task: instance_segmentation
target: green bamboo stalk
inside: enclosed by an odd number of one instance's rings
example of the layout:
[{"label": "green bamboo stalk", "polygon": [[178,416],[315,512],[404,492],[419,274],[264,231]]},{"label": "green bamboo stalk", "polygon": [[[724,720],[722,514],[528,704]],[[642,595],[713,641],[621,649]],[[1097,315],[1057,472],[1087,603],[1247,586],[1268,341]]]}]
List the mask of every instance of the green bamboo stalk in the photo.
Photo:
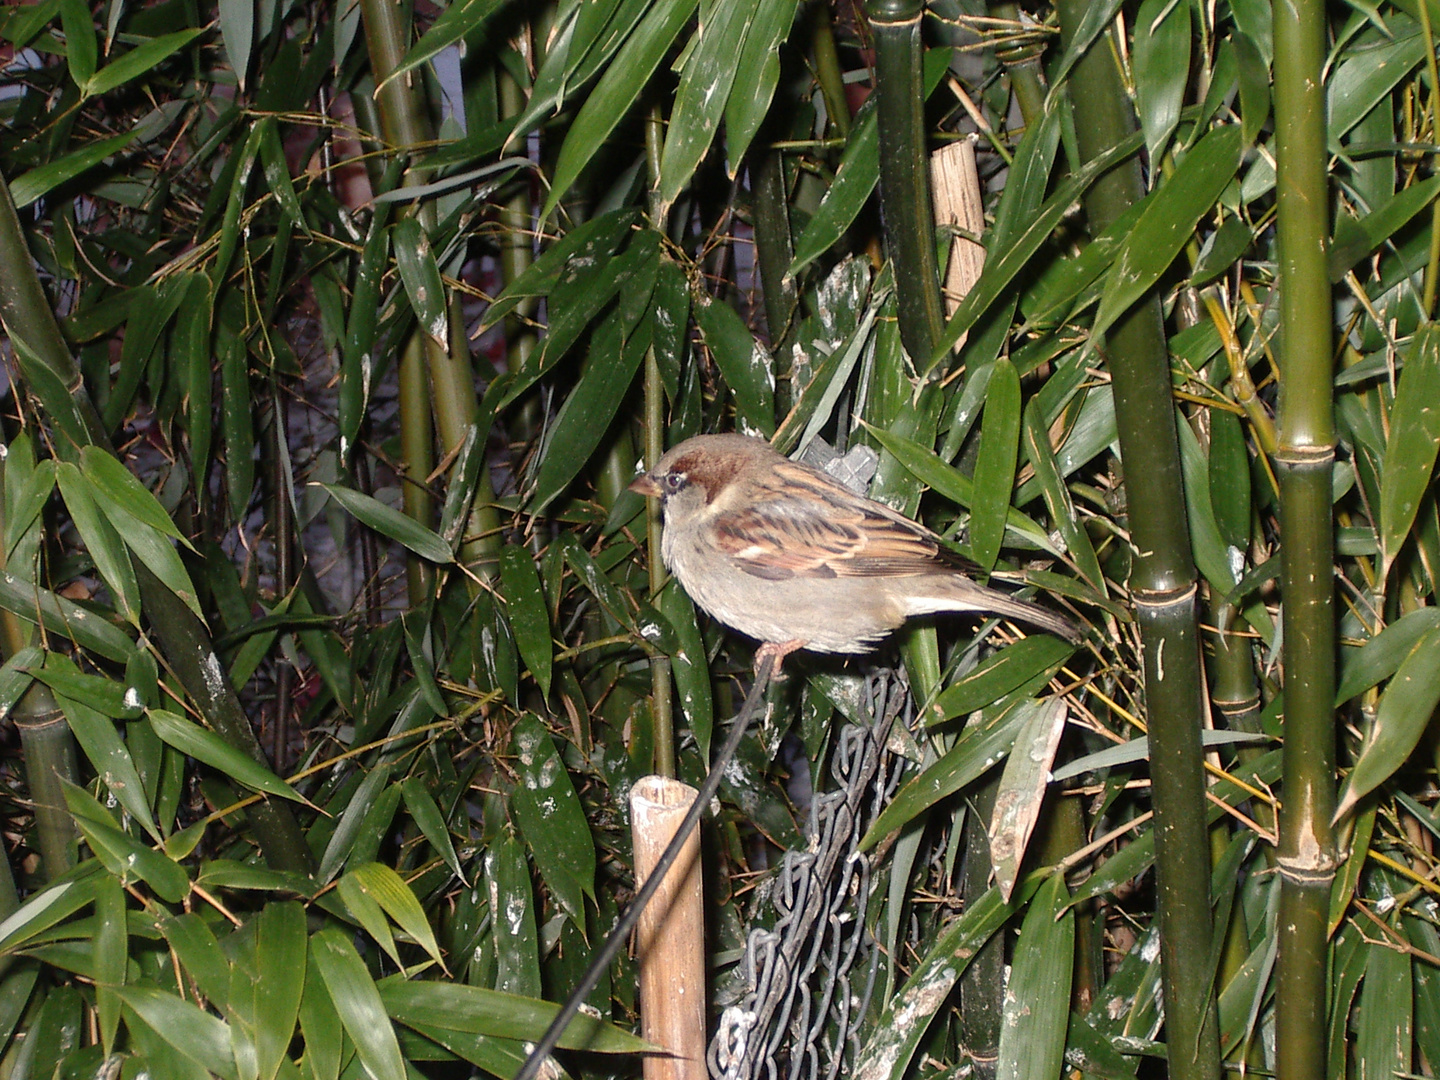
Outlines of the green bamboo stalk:
[{"label": "green bamboo stalk", "polygon": [[[408,7],[381,0],[362,0],[361,11],[372,72],[381,87],[378,93],[381,134],[393,152],[415,153],[434,142],[434,134],[421,81],[404,78],[387,79],[403,60],[409,41]],[[467,348],[457,350],[417,330],[422,338],[429,384],[429,398],[443,457],[454,453],[465,441],[478,413],[473,370]],[[472,572],[487,576],[494,565],[500,545],[500,523],[488,470],[482,468],[460,551],[461,560]],[[428,233],[436,225],[434,202],[423,202],[416,215]],[[405,173],[405,185],[425,182],[428,171],[412,168]]]},{"label": "green bamboo stalk", "polygon": [[[64,456],[84,445],[94,445],[113,454],[114,449],[89,396],[35,272],[5,177],[0,176],[0,321],[13,339],[25,342],[28,351],[21,354],[23,374],[57,428],[56,450]],[[265,763],[263,752],[235,693],[216,656],[208,630],[183,602],[138,561],[135,568],[144,610],[163,653],[207,723],[232,746]],[[263,800],[251,809],[256,838],[271,866],[307,874],[314,862],[291,809],[280,800]]]},{"label": "green bamboo stalk", "polygon": [[[1143,646],[1156,843],[1157,892],[1170,1076],[1176,1080],[1214,1080],[1220,1073],[1218,1034],[1209,958],[1211,938],[1210,877],[1201,737],[1206,709],[1198,633],[1197,584],[1189,540],[1167,349],[1158,294],[1150,294],[1109,331],[1107,347],[1122,458],[1127,475],[1144,480],[1126,485],[1132,541],[1136,551],[1131,584]],[[1070,85],[1080,155],[1089,161],[1118,143],[1136,126],[1106,37],[1077,64]],[[1088,191],[1084,201],[1089,227],[1098,234],[1144,194],[1138,164],[1131,158],[1102,177]],[[1062,0],[1057,6],[1064,44],[1069,45],[1086,10],[1086,0]]]},{"label": "green bamboo stalk", "polygon": [[1338,859],[1332,821],[1335,804],[1335,735],[1333,711],[1336,661],[1331,480],[1334,457],[1331,291],[1326,268],[1329,229],[1325,103],[1321,71],[1325,58],[1326,21],[1323,0],[1297,0],[1274,7],[1277,230],[1280,307],[1281,387],[1275,465],[1280,489],[1285,707],[1282,802],[1277,860],[1281,875],[1277,977],[1277,1076],[1284,1080],[1322,1075],[1326,1067],[1327,927],[1328,904]]},{"label": "green bamboo stalk", "polygon": [[811,51],[816,77],[826,106],[827,118],[836,136],[842,139],[848,138],[852,124],[848,103],[845,97],[843,75],[839,62],[829,4],[816,4],[811,30]]},{"label": "green bamboo stalk", "polygon": [[923,7],[921,0],[869,0],[866,10],[875,41],[875,86],[881,162],[880,185],[886,236],[895,273],[900,332],[907,353],[921,363],[931,356],[944,328],[944,317],[929,180],[929,160],[924,123],[920,29]]},{"label": "green bamboo stalk", "polygon": [[[673,677],[669,657],[655,654],[651,659],[652,686],[651,691],[654,767],[657,775],[674,778],[676,771],[673,713]],[[644,370],[644,428],[646,469],[653,469],[665,450],[664,389],[657,357],[653,345],[646,350]],[[653,106],[646,117],[645,146],[652,224],[662,234],[667,232],[667,223],[657,194],[664,130],[663,117],[658,106]],[[668,577],[662,556],[662,520],[660,499],[646,498],[647,546],[650,596],[654,598],[666,584]]]}]

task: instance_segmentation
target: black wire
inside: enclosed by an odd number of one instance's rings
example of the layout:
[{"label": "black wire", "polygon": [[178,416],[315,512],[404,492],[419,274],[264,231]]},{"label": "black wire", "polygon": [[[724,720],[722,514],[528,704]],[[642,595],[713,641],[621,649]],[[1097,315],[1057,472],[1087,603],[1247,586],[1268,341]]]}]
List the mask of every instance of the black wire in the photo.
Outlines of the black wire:
[{"label": "black wire", "polygon": [[513,1080],[534,1080],[542,1064],[558,1046],[559,1040],[578,1010],[622,949],[648,903],[657,891],[705,809],[710,804],[772,677],[775,659],[767,655],[761,660],[754,682],[728,735],[687,813],[644,884],[619,919],[574,989]]}]

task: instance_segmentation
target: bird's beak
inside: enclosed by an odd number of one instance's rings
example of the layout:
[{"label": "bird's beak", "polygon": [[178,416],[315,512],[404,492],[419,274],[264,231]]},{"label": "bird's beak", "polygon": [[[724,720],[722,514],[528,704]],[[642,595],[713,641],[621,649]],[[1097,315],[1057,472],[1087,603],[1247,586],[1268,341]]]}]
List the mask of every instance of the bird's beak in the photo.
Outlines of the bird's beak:
[{"label": "bird's beak", "polygon": [[641,473],[629,484],[629,490],[648,497],[660,497],[662,493],[660,488],[653,478],[650,473]]}]

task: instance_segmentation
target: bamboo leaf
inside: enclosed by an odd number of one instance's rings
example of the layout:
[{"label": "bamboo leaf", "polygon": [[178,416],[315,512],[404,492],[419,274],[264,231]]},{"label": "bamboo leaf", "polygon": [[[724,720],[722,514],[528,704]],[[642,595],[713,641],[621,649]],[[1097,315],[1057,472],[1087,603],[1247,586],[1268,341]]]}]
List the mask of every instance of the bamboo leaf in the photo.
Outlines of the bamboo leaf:
[{"label": "bamboo leaf", "polygon": [[539,686],[543,698],[549,699],[554,651],[547,602],[534,562],[528,551],[513,544],[507,544],[501,551],[499,561],[500,572],[509,623],[514,632],[519,653]]},{"label": "bamboo leaf", "polygon": [[[1013,753],[1007,758],[995,799],[993,816],[989,825],[990,848],[996,886],[1004,900],[1008,901],[1018,878],[1027,845],[1040,813],[1054,756],[1065,728],[1067,713],[1063,698],[1051,698],[1031,710],[1016,738],[1016,744],[1026,749],[1021,753]],[[1037,1068],[1037,1074],[1047,1075]]]},{"label": "bamboo leaf", "polygon": [[579,929],[585,930],[584,897],[594,898],[595,855],[593,839],[575,788],[548,730],[534,713],[526,713],[515,722],[512,736],[519,782],[511,796],[511,810],[541,875],[555,897]]},{"label": "bamboo leaf", "polygon": [[1038,704],[1034,702],[1020,702],[998,710],[969,725],[946,754],[903,786],[860,841],[860,850],[867,850],[884,837],[907,824],[936,803],[971,783],[996,765],[1013,747],[1020,730]]},{"label": "bamboo leaf", "polygon": [[714,719],[713,714],[714,705],[710,674],[704,642],[697,620],[694,603],[674,579],[655,599],[657,608],[675,630],[679,647],[671,656],[671,666],[674,683],[682,708],[703,760],[709,760]]},{"label": "bamboo leaf", "polygon": [[1133,52],[1137,112],[1146,137],[1147,156],[1155,173],[1179,120],[1189,77],[1191,49],[1191,10],[1189,5],[1168,0],[1144,0],[1135,18]]},{"label": "bamboo leaf", "polygon": [[381,1002],[380,995],[363,962],[346,936],[336,927],[325,927],[310,938],[310,957],[319,973],[343,1025],[354,1044],[361,1063],[374,1080],[406,1080],[406,1070],[395,1032]]},{"label": "bamboo leaf", "polygon": [[86,790],[62,780],[66,804],[95,856],[109,873],[127,883],[141,879],[161,898],[170,903],[178,903],[189,894],[190,882],[184,869],[165,855],[142,844],[116,826],[114,819]]},{"label": "bamboo leaf", "polygon": [[392,80],[403,76],[484,27],[488,20],[506,6],[509,0],[459,0],[446,8],[430,28],[410,48],[404,57],[376,88],[376,93]]},{"label": "bamboo leaf", "polygon": [[1341,139],[1420,64],[1424,56],[1424,39],[1417,24],[1411,23],[1409,33],[1397,35],[1390,41],[1381,40],[1367,48],[1354,50],[1345,60],[1337,65],[1327,81],[1326,92],[1327,118],[1326,133],[1332,153],[1342,153]]},{"label": "bamboo leaf", "polygon": [[[383,980],[378,987],[388,1015],[406,1025],[424,1024],[443,1029],[535,1043],[559,1010],[552,1003],[470,985],[406,979],[396,976]],[[650,1049],[650,1045],[626,1031],[580,1012],[572,1019],[561,1038],[560,1047],[598,1053],[634,1053]]]},{"label": "bamboo leaf", "polygon": [[1069,490],[1064,483],[1035,401],[1025,403],[1023,437],[1026,456],[1033,468],[1052,522],[1064,540],[1066,549],[1085,581],[1102,596],[1107,595],[1107,586],[1091,539],[1074,507]]},{"label": "bamboo leaf", "polygon": [[244,90],[254,40],[255,26],[255,0],[219,0],[219,21],[224,48],[240,88]]},{"label": "bamboo leaf", "polygon": [[95,496],[102,506],[118,508],[147,526],[184,544],[194,550],[188,539],[180,532],[155,496],[114,456],[95,446],[86,446],[81,451],[81,470],[93,486]]},{"label": "bamboo leaf", "polygon": [[1157,282],[1192,235],[1199,219],[1210,210],[1226,186],[1234,179],[1241,162],[1242,134],[1237,125],[1225,125],[1212,130],[1187,152],[1174,173],[1157,190],[1156,196],[1137,222],[1117,260],[1107,275],[1104,293],[1092,329],[1092,341],[1106,330]]},{"label": "bamboo leaf", "polygon": [[686,185],[711,144],[734,84],[737,57],[741,56],[746,34],[757,12],[760,0],[732,0],[726,3],[711,5],[703,11],[676,92],[656,186],[660,206],[659,220],[664,220],[672,204]]},{"label": "bamboo leaf", "polygon": [[1440,681],[1433,676],[1440,665],[1440,629],[1431,629],[1421,637],[1409,651],[1380,699],[1372,729],[1342,789],[1335,816],[1338,821],[1364,796],[1388,779],[1404,764],[1417,744],[1440,701]]},{"label": "bamboo leaf", "polygon": [[65,37],[65,56],[72,80],[83,91],[94,75],[98,60],[98,47],[89,7],[81,0],[61,0],[60,9],[62,27]]},{"label": "bamboo leaf", "polygon": [[727,151],[732,173],[738,169],[771,104],[778,81],[780,69],[779,57],[780,45],[789,34],[795,19],[798,0],[759,0],[735,68],[734,86],[726,103],[725,120]]},{"label": "bamboo leaf", "polygon": [[609,65],[570,126],[557,158],[549,194],[540,215],[541,220],[547,219],[593,157],[604,145],[616,125],[621,122],[648,83],[656,68],[696,9],[699,0],[657,0]]},{"label": "bamboo leaf", "polygon": [[1240,419],[1229,411],[1217,408],[1210,411],[1209,495],[1217,529],[1228,548],[1243,552],[1249,550],[1251,506],[1250,460]]},{"label": "bamboo leaf", "polygon": [[435,532],[376,499],[361,492],[336,485],[320,484],[336,501],[362,523],[431,562],[446,564],[455,561],[450,546]]},{"label": "bamboo leaf", "polygon": [[99,71],[83,88],[88,96],[94,96],[107,93],[150,71],[184,47],[206,30],[203,26],[179,31],[148,40],[129,50]]},{"label": "bamboo leaf", "polygon": [[148,714],[157,735],[170,746],[218,770],[244,786],[303,804],[307,801],[267,768],[243,752],[232,747],[217,735],[173,712],[155,709]]},{"label": "bamboo leaf", "polygon": [[355,868],[346,876],[376,902],[397,925],[428,953],[444,971],[445,966],[432,930],[418,899],[410,887],[392,868],[382,863],[370,862]]},{"label": "bamboo leaf", "polygon": [[1060,1075],[1064,1061],[1075,950],[1075,918],[1061,872],[1048,876],[1027,908],[1005,993],[996,1080],[1026,1080],[1033,1077]]},{"label": "bamboo leaf", "polygon": [[524,853],[513,835],[507,834],[490,848],[484,859],[491,911],[502,919],[493,938],[496,954],[495,988],[504,992],[534,997],[540,994],[539,949],[532,884]]},{"label": "bamboo leaf", "polygon": [[12,574],[0,572],[0,607],[30,622],[38,622],[48,630],[100,655],[123,664],[134,651],[135,645],[122,629],[95,612]]},{"label": "bamboo leaf", "polygon": [[221,407],[222,427],[226,450],[226,488],[233,514],[241,518],[247,512],[254,486],[254,438],[247,356],[244,341],[237,336],[228,332],[221,335],[219,343],[222,393]]},{"label": "bamboo leaf", "polygon": [[137,128],[129,132],[92,143],[61,158],[23,173],[10,182],[11,197],[17,208],[23,209],[63,184],[124,149],[134,140],[138,133]]},{"label": "bamboo leaf", "polygon": [[1021,401],[1019,377],[1012,362],[1005,356],[994,362],[983,413],[980,441],[973,479],[974,501],[970,524],[972,556],[985,576],[993,569],[1003,541],[1014,483],[1021,415]]},{"label": "bamboo leaf", "polygon": [[393,961],[398,968],[404,966],[387,919],[379,904],[358,882],[351,873],[347,873],[337,883],[336,892],[359,924]]},{"label": "bamboo leaf", "polygon": [[392,247],[406,293],[423,330],[443,348],[449,349],[448,302],[440,272],[427,235],[418,217],[406,216],[396,224],[392,241]]},{"label": "bamboo leaf", "polygon": [[[144,786],[132,759],[112,720],[89,706],[57,693],[57,700],[77,740],[99,777],[122,807],[157,841],[160,837],[145,796]],[[48,654],[46,666],[64,669],[67,665],[74,672],[73,662],[54,654]]]},{"label": "bamboo leaf", "polygon": [[1342,654],[1341,677],[1335,703],[1337,707],[1393,675],[1422,638],[1440,625],[1440,608],[1428,607],[1411,611],[1386,627],[1355,650],[1345,650]]},{"label": "bamboo leaf", "polygon": [[151,986],[134,985],[117,989],[118,996],[170,1046],[205,1069],[231,1080],[238,1076],[232,1052],[229,1029],[225,1023],[189,1002]]},{"label": "bamboo leaf", "polygon": [[1414,524],[1419,506],[1429,487],[1440,443],[1440,333],[1428,325],[1416,332],[1396,390],[1381,479],[1380,534],[1386,575]]},{"label": "bamboo leaf", "polygon": [[139,590],[128,552],[120,535],[97,507],[91,486],[73,464],[61,461],[56,467],[56,478],[73,523],[104,582],[108,586],[121,615],[138,629],[140,612]]},{"label": "bamboo leaf", "polygon": [[466,883],[466,877],[460,864],[451,839],[449,828],[438,805],[419,777],[411,776],[401,784],[402,795],[410,815],[431,845],[453,871],[462,884]]}]

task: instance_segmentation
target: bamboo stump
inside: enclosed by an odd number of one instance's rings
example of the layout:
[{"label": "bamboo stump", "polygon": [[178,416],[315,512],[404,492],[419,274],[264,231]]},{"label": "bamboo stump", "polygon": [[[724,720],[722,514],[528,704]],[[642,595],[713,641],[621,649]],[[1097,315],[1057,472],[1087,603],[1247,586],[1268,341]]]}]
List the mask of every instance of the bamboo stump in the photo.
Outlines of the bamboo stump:
[{"label": "bamboo stump", "polygon": [[[637,924],[637,947],[640,960],[640,1003],[643,1038],[667,1051],[644,1058],[645,1080],[708,1080],[705,1062],[706,1033],[703,889],[697,829],[691,835]],[[647,775],[631,787],[631,818],[637,888],[644,884],[695,797],[696,790],[678,781]]]}]

